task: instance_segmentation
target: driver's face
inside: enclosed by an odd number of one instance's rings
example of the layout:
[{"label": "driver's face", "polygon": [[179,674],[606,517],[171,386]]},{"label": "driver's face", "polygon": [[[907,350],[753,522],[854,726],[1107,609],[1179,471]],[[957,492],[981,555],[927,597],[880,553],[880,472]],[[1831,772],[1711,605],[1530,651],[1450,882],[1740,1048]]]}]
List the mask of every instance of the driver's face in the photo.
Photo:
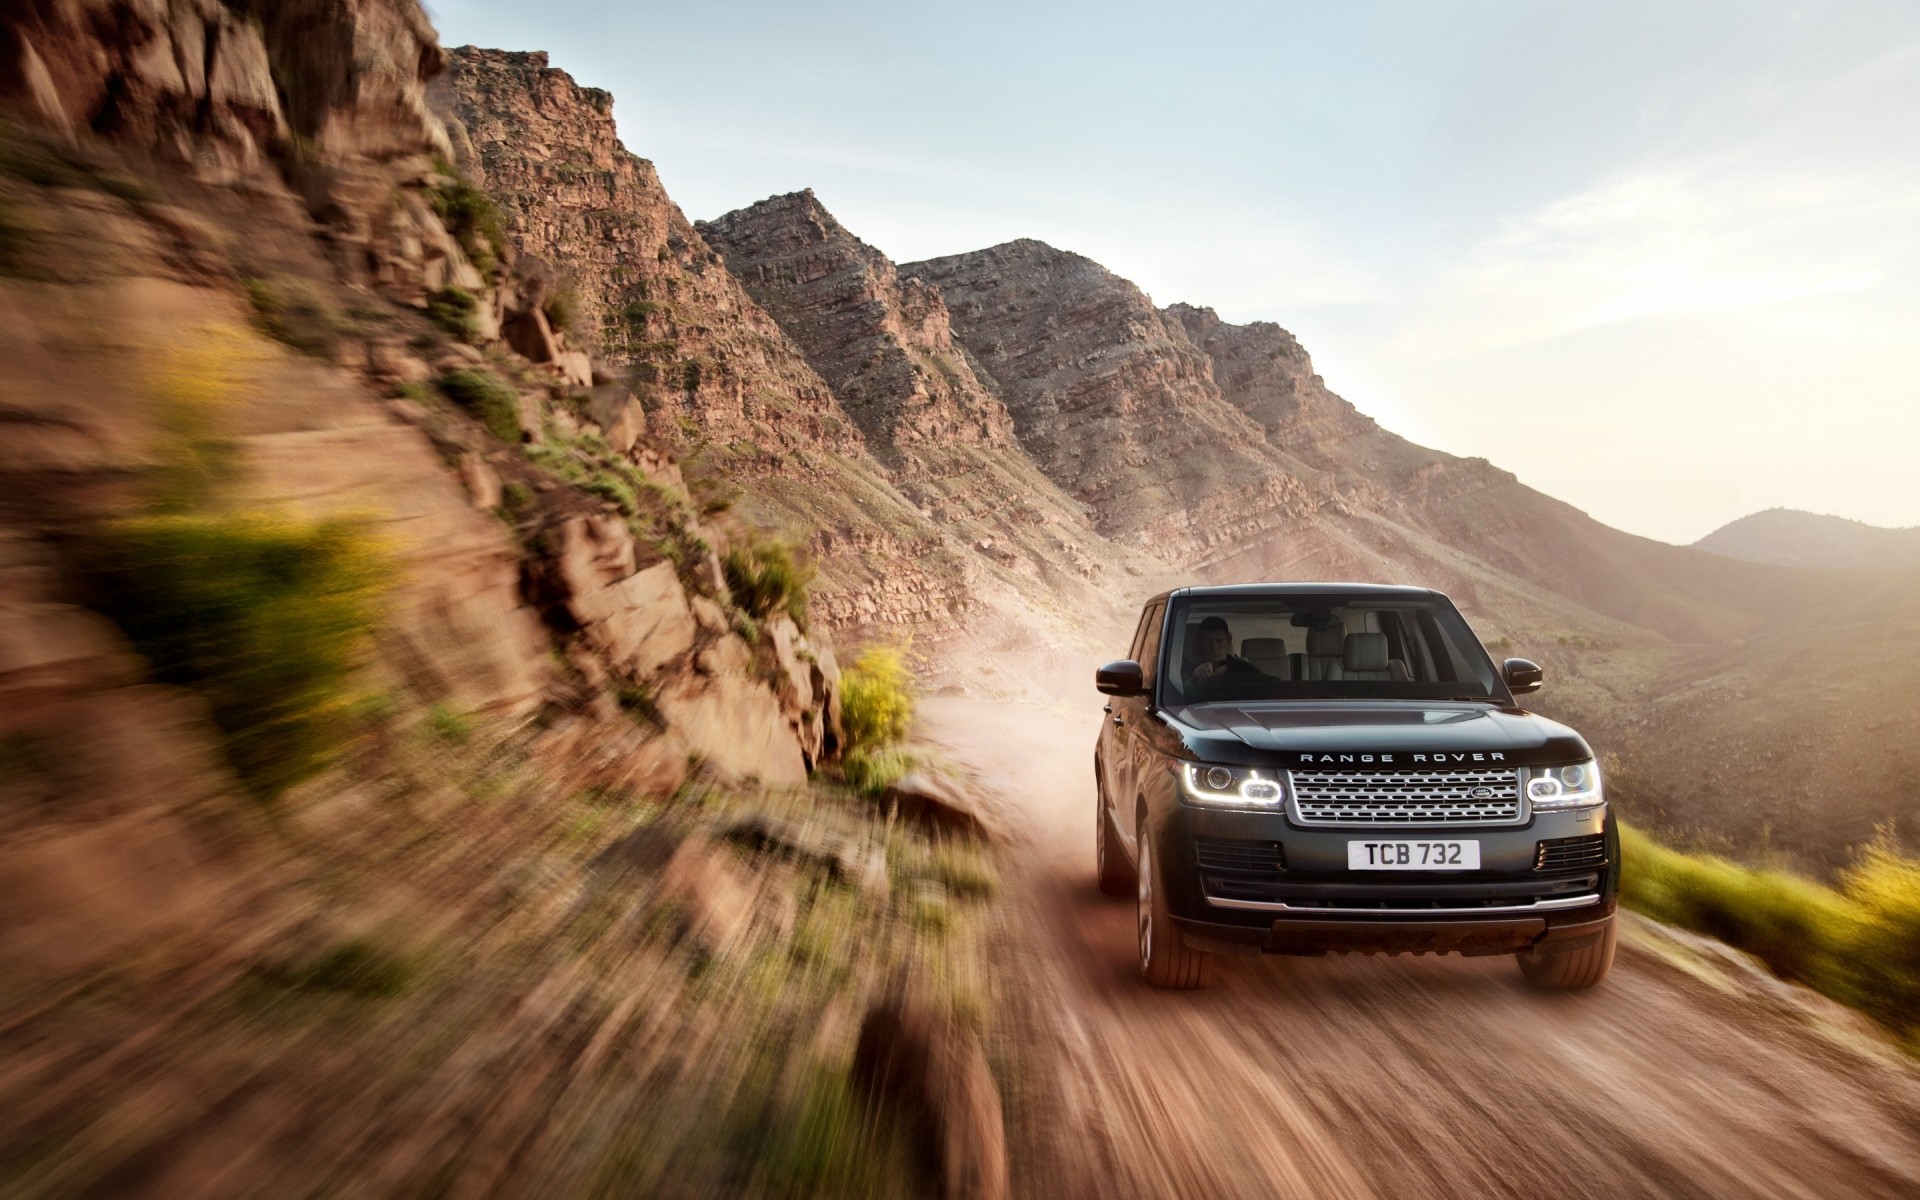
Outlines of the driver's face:
[{"label": "driver's face", "polygon": [[1229,657],[1232,647],[1231,634],[1216,630],[1201,631],[1198,640],[1198,649],[1201,662],[1220,662]]}]

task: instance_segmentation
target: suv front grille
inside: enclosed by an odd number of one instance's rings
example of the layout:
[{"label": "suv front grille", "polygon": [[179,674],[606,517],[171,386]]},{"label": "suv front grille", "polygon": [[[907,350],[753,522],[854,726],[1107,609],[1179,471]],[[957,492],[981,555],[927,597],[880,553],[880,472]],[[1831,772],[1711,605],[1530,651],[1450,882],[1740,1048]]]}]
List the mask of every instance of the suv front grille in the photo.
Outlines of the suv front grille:
[{"label": "suv front grille", "polygon": [[1535,869],[1541,871],[1592,869],[1605,865],[1607,861],[1606,838],[1604,833],[1540,841],[1537,845]]},{"label": "suv front grille", "polygon": [[1304,825],[1411,826],[1467,824],[1517,824],[1522,814],[1519,772],[1511,768],[1418,772],[1374,772],[1295,770],[1291,773],[1295,820]]}]

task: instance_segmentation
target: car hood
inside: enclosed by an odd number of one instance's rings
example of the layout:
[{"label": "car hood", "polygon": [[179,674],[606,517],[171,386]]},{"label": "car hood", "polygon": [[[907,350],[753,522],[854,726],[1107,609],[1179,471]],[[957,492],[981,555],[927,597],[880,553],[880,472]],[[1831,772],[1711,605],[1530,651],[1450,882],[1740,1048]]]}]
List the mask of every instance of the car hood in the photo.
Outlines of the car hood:
[{"label": "car hood", "polygon": [[1198,759],[1218,761],[1397,769],[1496,762],[1516,765],[1572,761],[1592,754],[1584,739],[1564,725],[1518,708],[1496,708],[1489,705],[1423,701],[1294,702],[1189,705],[1161,714]]}]

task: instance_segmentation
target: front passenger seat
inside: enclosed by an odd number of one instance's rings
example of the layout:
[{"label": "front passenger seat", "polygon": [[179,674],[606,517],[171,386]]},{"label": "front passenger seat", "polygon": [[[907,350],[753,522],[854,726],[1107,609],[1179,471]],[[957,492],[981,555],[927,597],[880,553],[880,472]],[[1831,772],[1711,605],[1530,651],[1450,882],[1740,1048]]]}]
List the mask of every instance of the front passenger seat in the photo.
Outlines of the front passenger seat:
[{"label": "front passenger seat", "polygon": [[1385,633],[1354,633],[1346,635],[1343,646],[1341,678],[1359,680],[1406,681],[1410,676],[1404,664],[1399,659],[1389,659],[1387,639]]}]

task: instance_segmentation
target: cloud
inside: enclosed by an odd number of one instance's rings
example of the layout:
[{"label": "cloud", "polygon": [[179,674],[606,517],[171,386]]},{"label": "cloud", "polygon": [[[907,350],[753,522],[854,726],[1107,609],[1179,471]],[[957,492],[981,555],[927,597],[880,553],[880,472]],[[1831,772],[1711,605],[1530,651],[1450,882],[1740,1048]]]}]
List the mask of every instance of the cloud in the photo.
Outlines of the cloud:
[{"label": "cloud", "polygon": [[1823,176],[1748,155],[1728,155],[1699,164],[1646,164],[1530,213],[1465,253],[1424,287],[1423,313],[1391,345],[1395,356],[1428,361],[1457,359],[1542,341],[1615,322],[1674,314],[1769,306],[1874,288],[1913,245],[1913,230],[1920,229],[1920,173],[1875,165]]}]

